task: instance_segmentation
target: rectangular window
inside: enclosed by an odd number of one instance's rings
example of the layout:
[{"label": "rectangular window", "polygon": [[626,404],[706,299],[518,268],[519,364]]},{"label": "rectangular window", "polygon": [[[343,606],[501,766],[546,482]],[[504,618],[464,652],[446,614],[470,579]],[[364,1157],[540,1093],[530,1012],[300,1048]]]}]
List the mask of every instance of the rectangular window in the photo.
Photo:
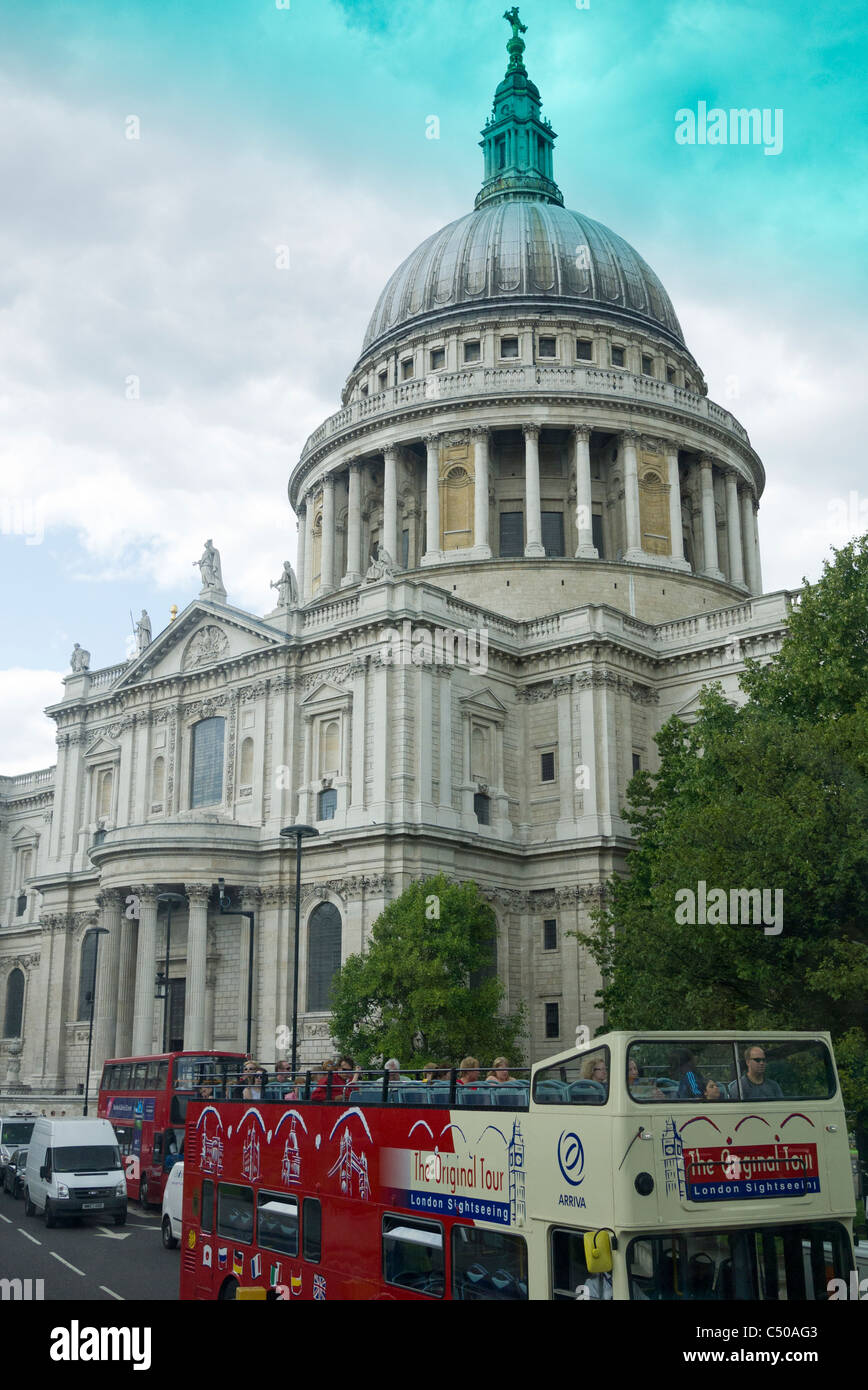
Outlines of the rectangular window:
[{"label": "rectangular window", "polygon": [[555,756],[554,751],[541,753],[541,767],[540,779],[544,782],[553,782],[555,779]]},{"label": "rectangular window", "polygon": [[322,1219],[321,1204],[318,1198],[305,1198],[303,1204],[303,1256],[305,1260],[314,1263],[320,1263],[322,1255]]},{"label": "rectangular window", "polygon": [[258,1225],[258,1245],[265,1249],[291,1256],[298,1255],[298,1229],[299,1225],[298,1200],[295,1196],[284,1193],[280,1194],[260,1191],[257,1197]]},{"label": "rectangular window", "polygon": [[594,512],[592,515],[592,540],[600,558],[605,558],[604,554],[603,535],[603,522],[601,514]]},{"label": "rectangular window", "polygon": [[224,737],[225,720],[219,716],[202,720],[195,725],[192,732],[191,787],[190,800],[191,808],[213,805],[222,802],[223,790]]},{"label": "rectangular window", "polygon": [[210,1179],[203,1179],[201,1186],[201,1213],[200,1218],[201,1230],[202,1234],[209,1234],[213,1231],[214,1201],[214,1182]]},{"label": "rectangular window", "polygon": [[219,1236],[244,1244],[250,1244],[253,1238],[254,1220],[254,1194],[252,1188],[236,1184],[221,1183],[218,1188],[217,1232]]},{"label": "rectangular window", "polygon": [[387,371],[381,371],[378,375],[378,387],[381,392],[387,389],[388,374]]},{"label": "rectangular window", "polygon": [[147,1062],[140,1062],[135,1064],[133,1079],[133,1085],[136,1090],[144,1089],[146,1081],[148,1066]]},{"label": "rectangular window", "polygon": [[481,361],[481,343],[478,341],[469,341],[464,343],[464,363],[471,363]]},{"label": "rectangular window", "polygon": [[557,1038],[560,1032],[559,1021],[559,1003],[545,1003],[545,1035],[547,1039]]},{"label": "rectangular window", "polygon": [[169,1065],[168,1061],[164,1061],[159,1064],[157,1085],[157,1089],[162,1090],[166,1090],[168,1083],[168,1079]]},{"label": "rectangular window", "polygon": [[633,774],[637,773],[641,767],[641,754],[633,752],[632,757],[632,770]]},{"label": "rectangular window", "polygon": [[153,1091],[157,1089],[159,1072],[159,1063],[155,1061],[148,1063],[146,1083],[146,1089]]},{"label": "rectangular window", "polygon": [[625,350],[623,347],[611,346],[611,365],[619,367],[623,367],[625,363]]},{"label": "rectangular window", "polygon": [[533,1092],[534,1101],[538,1104],[551,1105],[602,1105],[608,1100],[608,1081],[610,1057],[608,1047],[600,1047],[540,1069],[534,1077]]},{"label": "rectangular window", "polygon": [[580,339],[576,339],[576,359],[582,361],[589,361],[593,360],[593,345],[592,340]]},{"label": "rectangular window", "polygon": [[671,366],[667,366],[666,371],[666,376],[667,382],[671,384],[675,382],[675,378],[676,374],[675,369]]},{"label": "rectangular window", "polygon": [[557,919],[545,919],[543,924],[544,934],[543,949],[547,951],[556,950],[558,945],[557,934]]},{"label": "rectangular window", "polygon": [[407,380],[412,378],[414,374],[414,366],[412,358],[402,359],[401,366],[401,372],[402,380]]},{"label": "rectangular window", "polygon": [[444,1293],[444,1252],[443,1229],[439,1223],[419,1220],[403,1216],[385,1215],[382,1224],[382,1241],[383,1275],[385,1282],[429,1296],[442,1298]]},{"label": "rectangular window", "polygon": [[403,529],[401,535],[401,564],[404,569],[409,568],[409,529]]},{"label": "rectangular window", "polygon": [[445,367],[445,349],[441,347],[432,349],[430,356],[430,365],[432,371],[440,370]]},{"label": "rectangular window", "polygon": [[557,340],[553,337],[546,336],[539,338],[538,349],[538,356],[541,358],[555,358],[557,355]]},{"label": "rectangular window", "polygon": [[517,337],[505,337],[500,339],[500,357],[506,359],[517,359],[519,356],[519,341]]},{"label": "rectangular window", "polygon": [[367,384],[362,385],[360,395],[361,393],[362,398],[367,398],[369,393],[369,389]]},{"label": "rectangular window", "polygon": [[642,356],[642,373],[649,376],[653,374],[653,360],[651,356],[644,354]]},{"label": "rectangular window", "polygon": [[334,818],[337,806],[337,790],[333,788],[319,792],[318,797],[318,819],[322,821],[329,820]]},{"label": "rectangular window", "polygon": [[476,793],[474,796],[474,810],[478,823],[482,825],[490,825],[490,798],[484,793]]},{"label": "rectangular window", "polygon": [[130,1085],[131,1067],[129,1063],[120,1067],[120,1075],[116,1086],[120,1090],[126,1091],[130,1089]]},{"label": "rectangular window", "polygon": [[523,522],[523,514],[520,510],[515,512],[501,512],[500,521],[499,553],[501,558],[513,557],[523,555],[524,545]]},{"label": "rectangular window", "polygon": [[563,557],[565,553],[564,544],[564,521],[562,512],[542,511],[541,516],[542,543],[547,557]]},{"label": "rectangular window", "polygon": [[505,167],[506,155],[506,145],[505,136],[500,136],[495,139],[494,147],[495,151],[495,164],[496,170],[500,171]]},{"label": "rectangular window", "polygon": [[[588,1287],[589,1295],[594,1296],[594,1283],[608,1279],[611,1289],[611,1275],[589,1276],[585,1257],[583,1233],[579,1231],[556,1230],[551,1230],[551,1287],[552,1299],[556,1301],[576,1301],[576,1290],[583,1286]],[[598,1298],[605,1297],[604,1292],[602,1288],[595,1293]]]},{"label": "rectangular window", "polygon": [[456,1301],[526,1301],[528,1297],[528,1262],[526,1240],[521,1236],[456,1224],[452,1229],[452,1298]]}]

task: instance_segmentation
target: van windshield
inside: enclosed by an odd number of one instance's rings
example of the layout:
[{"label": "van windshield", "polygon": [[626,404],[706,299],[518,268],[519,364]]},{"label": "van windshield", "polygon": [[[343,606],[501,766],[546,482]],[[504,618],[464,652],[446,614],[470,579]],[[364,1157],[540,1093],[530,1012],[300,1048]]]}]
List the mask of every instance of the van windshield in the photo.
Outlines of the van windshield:
[{"label": "van windshield", "polygon": [[8,1147],[22,1146],[28,1143],[31,1137],[35,1121],[31,1120],[27,1121],[3,1120],[2,1125],[2,1132],[0,1136],[2,1143]]},{"label": "van windshield", "polygon": [[86,1146],[66,1146],[53,1149],[54,1170],[63,1173],[93,1173],[119,1169],[122,1167],[118,1145],[88,1145]]}]

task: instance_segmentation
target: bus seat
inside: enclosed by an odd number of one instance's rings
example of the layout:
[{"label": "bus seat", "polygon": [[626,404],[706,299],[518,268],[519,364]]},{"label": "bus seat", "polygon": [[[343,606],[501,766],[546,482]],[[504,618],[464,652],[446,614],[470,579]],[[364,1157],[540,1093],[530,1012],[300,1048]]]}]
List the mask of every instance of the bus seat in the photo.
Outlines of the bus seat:
[{"label": "bus seat", "polygon": [[581,1079],[568,1084],[567,1090],[570,1102],[581,1104],[601,1104],[605,1102],[606,1096],[606,1087],[599,1082],[588,1079]]},{"label": "bus seat", "polygon": [[[432,1082],[429,1087],[431,1094],[429,1104],[445,1107],[449,1105],[449,1095],[450,1087],[448,1082]],[[458,1086],[457,1090],[463,1089]]]},{"label": "bus seat", "polygon": [[528,1085],[519,1083],[515,1085],[507,1083],[500,1083],[493,1092],[493,1098],[495,1106],[508,1109],[517,1109],[524,1108],[528,1103]]},{"label": "bus seat", "polygon": [[430,1104],[430,1085],[420,1083],[418,1084],[404,1084],[396,1087],[395,1100],[403,1104],[426,1105]]},{"label": "bus seat", "polygon": [[569,1093],[566,1084],[560,1081],[552,1079],[546,1079],[537,1082],[534,1092],[534,1099],[540,1103],[547,1104],[563,1104],[569,1101]]},{"label": "bus seat", "polygon": [[467,1107],[493,1106],[492,1086],[483,1084],[477,1085],[468,1085],[456,1087],[456,1104]]},{"label": "bus seat", "polygon": [[360,1085],[353,1098],[354,1102],[363,1105],[377,1104],[382,1102],[382,1086],[378,1084],[376,1085]]}]

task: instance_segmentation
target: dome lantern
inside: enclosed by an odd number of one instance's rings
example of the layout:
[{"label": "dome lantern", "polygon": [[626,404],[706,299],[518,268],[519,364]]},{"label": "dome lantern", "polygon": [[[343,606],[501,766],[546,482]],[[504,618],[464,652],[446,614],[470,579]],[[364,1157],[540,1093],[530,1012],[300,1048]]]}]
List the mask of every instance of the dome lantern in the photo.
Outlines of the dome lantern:
[{"label": "dome lantern", "polygon": [[553,147],[556,136],[549,122],[540,117],[541,101],[538,88],[528,77],[523,58],[525,45],[521,35],[528,28],[520,22],[518,8],[514,7],[502,16],[512,25],[513,34],[507,45],[510,58],[506,74],[496,90],[491,115],[482,130],[480,143],[484,156],[484,181],[475,201],[475,207],[521,198],[532,198],[563,206],[563,197],[553,178]]}]

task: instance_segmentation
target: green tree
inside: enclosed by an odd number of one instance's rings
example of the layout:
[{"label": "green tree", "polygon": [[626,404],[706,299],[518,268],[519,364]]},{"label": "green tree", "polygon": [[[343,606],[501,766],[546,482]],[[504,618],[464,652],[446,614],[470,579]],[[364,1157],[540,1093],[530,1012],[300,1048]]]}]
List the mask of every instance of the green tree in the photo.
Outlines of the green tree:
[{"label": "green tree", "polygon": [[459,1059],[469,1053],[486,1062],[501,1053],[518,1063],[524,1024],[523,1004],[511,1017],[500,1013],[504,991],[492,968],[496,934],[496,917],[474,883],[453,884],[441,875],[411,884],[374,922],[366,952],[349,957],[334,981],[332,992],[333,1032],[341,1047],[363,1065],[376,1064],[394,1054],[405,1066],[421,1066],[427,1060]]},{"label": "green tree", "polygon": [[[689,728],[673,717],[657,735],[660,771],[636,773],[630,784],[628,818],[636,838],[624,878],[616,878],[586,940],[604,975],[601,997],[611,1027],[763,1029],[767,1028],[828,1029],[834,1037],[846,1104],[868,1159],[868,1043],[865,1001],[868,990],[868,536],[837,552],[815,585],[806,584],[778,654],[764,667],[751,661],[741,683],[748,701],[735,710],[714,686],[703,693],[697,722]],[[767,934],[762,926],[692,925],[676,920],[677,893],[701,882],[727,890],[763,888],[782,891],[783,921],[780,934]]]}]

